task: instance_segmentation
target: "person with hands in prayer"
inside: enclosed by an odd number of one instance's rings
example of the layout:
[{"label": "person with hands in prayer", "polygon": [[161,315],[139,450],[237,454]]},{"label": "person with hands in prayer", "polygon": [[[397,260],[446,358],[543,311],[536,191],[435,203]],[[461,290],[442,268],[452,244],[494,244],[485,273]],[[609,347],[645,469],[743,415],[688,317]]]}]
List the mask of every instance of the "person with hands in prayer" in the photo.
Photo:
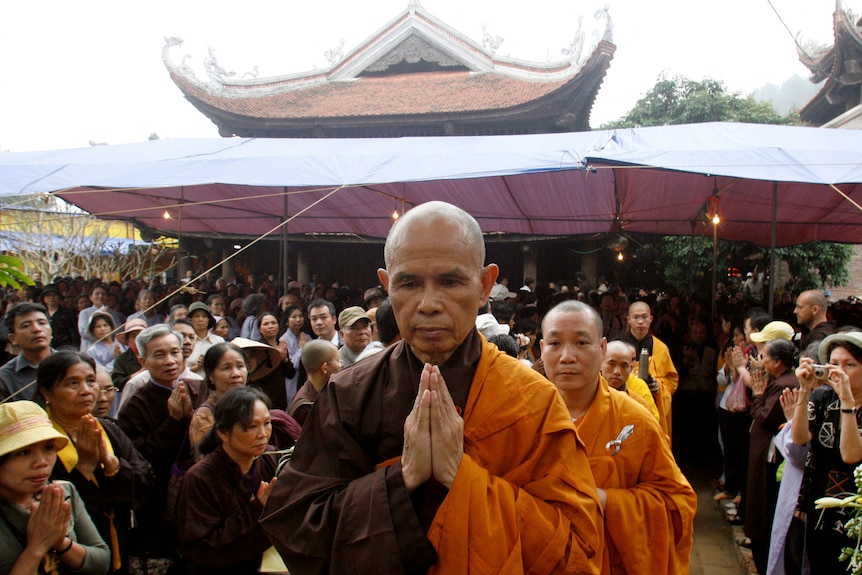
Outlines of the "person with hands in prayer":
[{"label": "person with hands in prayer", "polygon": [[384,248],[386,267],[377,274],[388,293],[403,340],[334,375],[315,401],[289,464],[283,469],[261,517],[262,525],[293,575],[352,572],[357,574],[420,573],[597,573],[601,568],[603,540],[602,513],[584,449],[557,390],[542,376],[488,343],[475,328],[476,311],[486,303],[498,273],[496,264],[484,265],[485,251],[481,228],[469,214],[451,204],[431,202],[414,207],[393,225]]}]

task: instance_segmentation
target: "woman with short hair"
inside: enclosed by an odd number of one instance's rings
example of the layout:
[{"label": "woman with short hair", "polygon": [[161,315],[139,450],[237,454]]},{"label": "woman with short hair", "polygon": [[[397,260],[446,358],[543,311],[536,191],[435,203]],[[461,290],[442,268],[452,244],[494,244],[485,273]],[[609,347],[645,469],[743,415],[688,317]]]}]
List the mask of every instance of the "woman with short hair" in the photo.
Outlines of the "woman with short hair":
[{"label": "woman with short hair", "polygon": [[229,390],[221,398],[215,408],[214,425],[200,447],[207,455],[187,472],[184,478],[178,509],[180,547],[190,574],[252,575],[258,572],[264,551],[272,545],[257,521],[275,483],[276,458],[266,453],[272,429],[268,400],[259,390],[244,386]]}]

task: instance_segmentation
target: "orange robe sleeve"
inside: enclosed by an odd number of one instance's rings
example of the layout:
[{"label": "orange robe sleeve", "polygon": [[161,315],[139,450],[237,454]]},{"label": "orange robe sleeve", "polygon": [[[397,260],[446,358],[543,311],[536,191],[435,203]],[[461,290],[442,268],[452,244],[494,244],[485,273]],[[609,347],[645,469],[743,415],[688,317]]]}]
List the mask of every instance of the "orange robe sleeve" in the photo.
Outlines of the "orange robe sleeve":
[{"label": "orange robe sleeve", "polygon": [[653,354],[650,358],[649,372],[653,379],[659,383],[659,392],[654,395],[656,405],[660,415],[660,424],[667,437],[672,437],[672,413],[671,409],[672,397],[678,387],[679,376],[671,358],[668,347],[653,335]]},{"label": "orange robe sleeve", "polygon": [[629,395],[640,403],[651,412],[659,423],[660,416],[652,394],[649,389],[648,385],[634,373],[630,373],[625,384],[626,389],[629,391]]},{"label": "orange robe sleeve", "polygon": [[440,558],[429,573],[485,573],[489,574],[556,573],[599,573],[603,538],[601,513],[584,447],[573,428],[568,411],[552,384],[535,372],[501,353],[485,342],[482,358],[472,384],[465,411],[465,453],[454,483],[436,514],[427,535]]},{"label": "orange robe sleeve", "polygon": [[[576,426],[587,447],[591,469],[598,487],[605,489],[608,497],[605,512],[606,550],[602,573],[626,573],[630,575],[687,574],[693,538],[693,521],[697,504],[696,494],[677,466],[663,433],[653,417],[629,397],[609,388],[602,379],[599,390],[588,413],[576,422]],[[615,439],[624,426],[634,424],[633,434],[621,443],[619,452],[614,456],[606,447],[607,442]]]}]

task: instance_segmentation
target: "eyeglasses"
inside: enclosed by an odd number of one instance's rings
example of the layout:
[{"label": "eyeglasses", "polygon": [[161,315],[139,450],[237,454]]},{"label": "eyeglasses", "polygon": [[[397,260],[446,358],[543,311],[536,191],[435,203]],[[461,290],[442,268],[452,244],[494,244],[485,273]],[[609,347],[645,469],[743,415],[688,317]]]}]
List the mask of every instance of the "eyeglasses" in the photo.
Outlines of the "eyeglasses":
[{"label": "eyeglasses", "polygon": [[103,394],[107,396],[112,395],[118,392],[120,390],[117,388],[112,386],[107,388],[101,389],[98,392],[99,396]]}]

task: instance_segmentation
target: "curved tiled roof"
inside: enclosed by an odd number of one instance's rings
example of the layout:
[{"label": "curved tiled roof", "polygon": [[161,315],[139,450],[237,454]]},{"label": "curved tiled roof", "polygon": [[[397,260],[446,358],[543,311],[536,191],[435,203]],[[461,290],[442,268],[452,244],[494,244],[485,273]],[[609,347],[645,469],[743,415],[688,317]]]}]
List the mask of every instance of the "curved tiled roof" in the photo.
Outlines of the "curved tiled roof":
[{"label": "curved tiled roof", "polygon": [[[588,129],[589,112],[615,50],[609,31],[590,48],[572,45],[569,58],[555,62],[531,62],[498,57],[415,6],[409,8],[328,69],[290,75],[249,80],[232,78],[219,68],[212,55],[205,63],[210,82],[200,81],[189,67],[174,64],[167,51],[182,40],[170,38],[162,54],[170,76],[189,101],[219,126],[221,135],[281,137],[335,136],[348,137],[485,133],[521,133]],[[580,59],[582,49],[588,54]]]},{"label": "curved tiled roof", "polygon": [[476,74],[467,71],[409,73],[395,76],[368,76],[345,82],[331,82],[300,89],[271,94],[257,94],[244,97],[231,97],[217,96],[191,84],[187,79],[173,75],[173,79],[187,96],[228,113],[254,118],[321,118],[455,113],[508,108],[538,99],[565,85],[566,81],[544,82],[531,82],[494,74]]}]

